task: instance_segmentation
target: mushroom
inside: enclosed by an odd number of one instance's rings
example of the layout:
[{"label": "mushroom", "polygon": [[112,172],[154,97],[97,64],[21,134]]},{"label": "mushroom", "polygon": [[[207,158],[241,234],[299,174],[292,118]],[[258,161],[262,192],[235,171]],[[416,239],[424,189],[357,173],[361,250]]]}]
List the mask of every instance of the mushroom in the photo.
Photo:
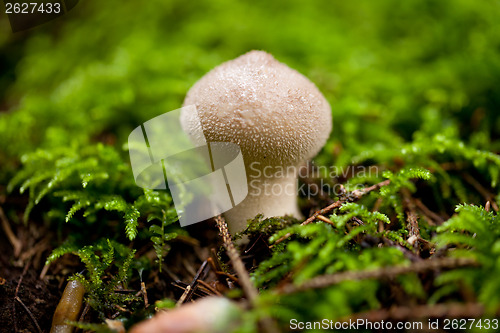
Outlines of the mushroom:
[{"label": "mushroom", "polygon": [[[228,61],[213,69],[199,80],[188,92],[183,106],[195,105],[197,108],[184,108],[181,117],[181,126],[194,142],[205,139],[209,142],[231,142],[239,145],[244,160],[248,186],[248,195],[241,203],[224,213],[231,232],[241,231],[247,226],[247,221],[262,213],[264,217],[291,215],[300,219],[301,215],[297,203],[297,183],[298,169],[307,160],[315,156],[326,142],[332,127],[331,109],[328,102],[315,85],[303,75],[274,59],[272,55],[262,51],[251,51],[233,60]],[[198,116],[201,122],[201,128],[196,120]]]}]

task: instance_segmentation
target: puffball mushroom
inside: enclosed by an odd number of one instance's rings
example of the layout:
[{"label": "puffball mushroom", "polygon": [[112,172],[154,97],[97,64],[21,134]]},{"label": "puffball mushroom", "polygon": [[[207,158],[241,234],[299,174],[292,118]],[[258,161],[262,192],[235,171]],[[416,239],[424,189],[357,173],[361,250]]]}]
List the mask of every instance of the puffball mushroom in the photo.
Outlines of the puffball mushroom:
[{"label": "puffball mushroom", "polygon": [[297,181],[298,169],[306,160],[315,156],[326,142],[332,127],[332,121],[330,105],[315,85],[303,75],[274,59],[272,55],[262,51],[251,51],[233,60],[228,61],[213,69],[199,80],[188,92],[183,106],[195,105],[202,128],[196,125],[194,108],[184,108],[181,118],[181,126],[194,142],[205,139],[210,142],[231,142],[239,145],[244,159],[248,185],[248,195],[239,205],[224,213],[231,232],[238,232],[246,227],[247,220],[261,213],[266,217],[292,215],[300,219],[301,215],[297,205]]}]

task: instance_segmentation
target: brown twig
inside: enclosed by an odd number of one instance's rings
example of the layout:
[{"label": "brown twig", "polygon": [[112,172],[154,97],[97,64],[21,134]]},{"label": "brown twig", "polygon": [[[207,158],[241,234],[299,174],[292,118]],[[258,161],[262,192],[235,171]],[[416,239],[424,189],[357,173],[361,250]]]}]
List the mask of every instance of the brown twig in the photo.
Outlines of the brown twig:
[{"label": "brown twig", "polygon": [[[338,208],[348,201],[354,201],[358,200],[365,195],[370,192],[378,189],[389,184],[391,180],[386,180],[381,182],[365,188],[360,190],[356,190],[343,197],[337,201],[326,207],[322,209],[317,211],[313,214],[300,225],[306,225],[311,223],[319,217],[317,216],[323,215],[330,212],[335,209]],[[270,248],[271,248],[285,240],[289,238],[291,235],[289,232],[276,241]]]},{"label": "brown twig", "polygon": [[84,308],[78,320],[78,322],[80,322],[84,321],[84,319],[86,315],[90,309],[90,304],[88,303],[86,303]]},{"label": "brown twig", "polygon": [[490,201],[492,209],[493,208],[497,213],[499,210],[499,208],[497,204],[495,199],[495,195],[482,186],[476,179],[469,174],[467,173],[462,173],[463,178],[471,185],[484,197],[486,201]]},{"label": "brown twig", "polygon": [[[254,306],[258,296],[258,291],[252,283],[249,275],[233,243],[228,229],[227,224],[222,216],[220,214],[214,218],[223,240],[224,246],[231,261],[233,267],[239,279],[239,282],[245,294],[249,300],[252,306]],[[266,317],[261,319],[260,323],[262,324],[264,330],[270,333],[279,332],[275,322],[270,317]]]},{"label": "brown twig", "polygon": [[229,288],[229,285],[227,281],[224,277],[224,276],[218,273],[223,271],[222,266],[217,255],[215,248],[211,248],[210,251],[210,257],[206,259],[210,265],[212,269],[215,273],[218,281],[224,286],[228,288]]},{"label": "brown twig", "polygon": [[36,319],[32,313],[29,309],[22,301],[18,296],[15,296],[15,300],[20,303],[29,316],[32,321],[36,327],[39,333],[42,333],[42,331]]},{"label": "brown twig", "polygon": [[175,241],[179,241],[192,246],[193,247],[199,247],[200,245],[200,241],[192,237],[184,235],[177,235],[175,239]]},{"label": "brown twig", "polygon": [[150,307],[149,306],[147,292],[145,284],[142,280],[141,282],[141,292],[143,296],[145,307],[146,308]]},{"label": "brown twig", "polygon": [[0,217],[2,224],[2,228],[3,228],[6,235],[13,248],[14,252],[14,257],[18,258],[21,252],[22,248],[22,244],[20,240],[16,237],[12,230],[3,210],[3,209],[0,205]]},{"label": "brown twig", "polygon": [[239,279],[241,285],[245,294],[252,303],[258,296],[258,292],[250,280],[250,277],[235,247],[231,239],[226,222],[222,216],[218,215],[215,219],[218,228],[223,239],[224,246],[230,259],[234,269]]},{"label": "brown twig", "polygon": [[382,239],[383,243],[387,246],[391,246],[396,248],[403,253],[404,256],[412,262],[414,262],[423,260],[421,257],[410,250],[405,246],[399,243],[388,238],[384,235],[382,235]]},{"label": "brown twig", "polygon": [[436,225],[435,221],[438,224],[442,224],[445,220],[444,218],[432,211],[419,199],[415,199],[414,201],[416,205],[422,212],[427,218],[429,222],[429,225]]},{"label": "brown twig", "polygon": [[211,248],[210,250],[210,254],[209,263],[211,262],[212,267],[214,271],[222,271],[222,265],[221,265],[215,248]]},{"label": "brown twig", "polygon": [[[15,290],[14,299],[15,301],[17,297],[18,299],[18,293],[24,277],[26,274],[31,263],[31,260],[29,260],[25,265],[25,266],[19,280]],[[12,305],[12,312],[14,327],[14,331],[17,333],[18,329],[17,326],[16,317],[15,302],[13,302]]]},{"label": "brown twig", "polygon": [[193,293],[197,286],[198,282],[199,279],[203,279],[207,272],[208,262],[206,261],[205,260],[194,277],[190,285],[187,286],[184,292],[176,304],[176,307],[178,307],[185,302],[185,301],[190,299]]},{"label": "brown twig", "polygon": [[317,218],[319,220],[329,224],[334,225],[334,223],[329,219],[322,215],[318,215]]},{"label": "brown twig", "polygon": [[126,313],[131,313],[131,311],[119,305],[115,304],[114,306],[120,311]]},{"label": "brown twig", "polygon": [[352,217],[351,220],[352,221],[356,223],[358,225],[365,225],[365,224],[362,220],[357,217]]},{"label": "brown twig", "polygon": [[415,205],[412,200],[409,190],[405,188],[401,188],[401,192],[403,196],[406,210],[407,218],[407,227],[409,232],[409,236],[407,240],[410,245],[419,253],[419,239],[421,239],[419,226],[415,209]]},{"label": "brown twig", "polygon": [[421,273],[427,271],[441,269],[447,269],[478,265],[475,260],[468,258],[442,258],[438,259],[432,259],[419,261],[415,262],[408,266],[399,266],[385,267],[373,270],[357,271],[350,271],[333,274],[322,275],[311,279],[298,286],[291,284],[287,284],[279,289],[277,293],[286,294],[313,289],[318,289],[327,287],[348,280],[376,279],[385,278],[392,278],[400,274],[415,273]]},{"label": "brown twig", "polygon": [[199,280],[198,283],[206,289],[212,293],[218,296],[222,296],[222,294],[210,285],[204,281],[203,280]]},{"label": "brown twig", "polygon": [[243,255],[244,253],[245,255],[251,252],[261,239],[266,245],[267,247],[267,243],[266,243],[264,239],[263,241],[264,235],[262,232],[251,244],[250,246],[245,249],[245,251],[243,251]]},{"label": "brown twig", "polygon": [[50,269],[50,264],[45,264],[39,276],[39,277],[40,280],[44,280],[48,271],[49,267]]},{"label": "brown twig", "polygon": [[224,281],[226,281],[229,280],[234,282],[239,283],[239,279],[235,276],[226,272],[222,271],[217,271],[214,273],[218,276],[224,277],[228,279]]}]

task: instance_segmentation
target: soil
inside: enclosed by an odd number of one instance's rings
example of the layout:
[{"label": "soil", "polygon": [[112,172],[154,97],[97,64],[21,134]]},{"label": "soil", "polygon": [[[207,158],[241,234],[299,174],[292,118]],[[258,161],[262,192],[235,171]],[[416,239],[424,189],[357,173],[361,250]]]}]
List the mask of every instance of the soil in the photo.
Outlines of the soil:
[{"label": "soil", "polygon": [[[61,293],[57,280],[39,279],[47,251],[42,251],[35,254],[30,258],[25,258],[29,251],[22,252],[17,260],[14,256],[13,249],[3,230],[0,235],[0,332],[49,332],[53,315]],[[14,233],[29,235],[28,229],[22,226]]]},{"label": "soil", "polygon": [[[14,218],[10,216],[6,219],[14,235],[23,244],[20,253],[16,256],[3,227],[0,227],[0,333],[23,332],[50,332],[52,318],[69,276],[85,268],[76,256],[69,254],[62,256],[44,270],[45,261],[54,247],[61,243],[56,232],[45,227],[43,221],[30,220],[28,225],[12,221],[21,219],[22,209],[8,207],[9,202],[3,202],[3,210],[11,212],[16,211],[20,215]],[[179,238],[173,241],[172,248],[165,259],[161,274],[156,268],[142,278],[147,286],[149,305],[162,298],[179,299],[185,288],[191,281],[204,260],[210,256],[210,248],[217,252],[221,244],[214,223],[204,223],[187,229],[192,237]],[[151,258],[152,263],[156,258],[151,242],[139,245],[139,252]],[[90,309],[82,319],[86,322],[99,322],[96,312]],[[140,281],[137,275],[128,287],[137,291],[141,289]],[[216,287],[216,276],[211,271],[205,280]],[[194,293],[190,298],[194,299],[204,296],[204,294]]]}]

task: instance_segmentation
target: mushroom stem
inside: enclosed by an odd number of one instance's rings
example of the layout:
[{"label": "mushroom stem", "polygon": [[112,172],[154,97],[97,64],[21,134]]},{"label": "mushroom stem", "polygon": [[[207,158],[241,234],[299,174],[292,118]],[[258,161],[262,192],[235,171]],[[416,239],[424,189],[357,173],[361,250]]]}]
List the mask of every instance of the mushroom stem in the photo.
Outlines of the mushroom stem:
[{"label": "mushroom stem", "polygon": [[247,226],[247,221],[260,214],[266,217],[290,215],[297,218],[303,218],[298,208],[297,201],[297,178],[296,174],[290,174],[279,177],[257,177],[259,178],[248,177],[248,195],[240,204],[223,214],[230,222],[229,229],[232,234],[244,230]]}]

